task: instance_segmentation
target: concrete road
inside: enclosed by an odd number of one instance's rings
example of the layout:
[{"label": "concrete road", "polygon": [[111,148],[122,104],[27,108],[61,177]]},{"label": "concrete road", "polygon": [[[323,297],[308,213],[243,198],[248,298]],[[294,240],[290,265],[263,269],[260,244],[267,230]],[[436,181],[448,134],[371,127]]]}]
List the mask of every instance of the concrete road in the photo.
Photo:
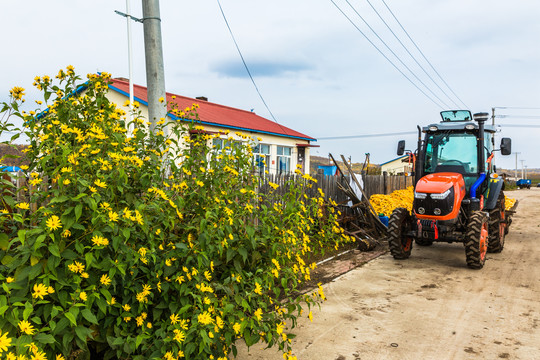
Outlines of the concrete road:
[{"label": "concrete road", "polygon": [[[322,360],[385,359],[413,360],[444,359],[516,359],[531,360],[540,359],[540,188],[507,192],[507,196],[519,199],[520,203],[502,253],[489,255],[483,270],[471,270],[466,267],[463,244],[435,244],[430,247],[415,247],[409,260],[396,261],[387,253],[323,286],[328,300],[315,312],[312,324],[308,319],[301,319],[296,330],[297,338],[293,341],[294,353],[299,359]],[[238,360],[282,359],[282,355],[275,349],[261,350],[258,344],[249,349],[240,349]]]}]

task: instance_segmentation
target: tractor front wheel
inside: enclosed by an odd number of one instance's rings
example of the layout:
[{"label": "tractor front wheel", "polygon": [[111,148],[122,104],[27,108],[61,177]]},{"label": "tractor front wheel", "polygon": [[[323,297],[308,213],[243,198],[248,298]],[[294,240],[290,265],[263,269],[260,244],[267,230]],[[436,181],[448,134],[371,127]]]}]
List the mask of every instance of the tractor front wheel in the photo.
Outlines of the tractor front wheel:
[{"label": "tractor front wheel", "polygon": [[467,228],[468,228],[465,237],[465,244],[467,267],[474,269],[480,269],[484,266],[488,245],[488,239],[489,239],[487,214],[478,210],[470,217]]},{"label": "tractor front wheel", "polygon": [[405,235],[412,229],[412,222],[408,210],[404,208],[396,208],[391,215],[389,219],[388,232],[389,249],[395,259],[408,259],[412,249],[413,237]]}]

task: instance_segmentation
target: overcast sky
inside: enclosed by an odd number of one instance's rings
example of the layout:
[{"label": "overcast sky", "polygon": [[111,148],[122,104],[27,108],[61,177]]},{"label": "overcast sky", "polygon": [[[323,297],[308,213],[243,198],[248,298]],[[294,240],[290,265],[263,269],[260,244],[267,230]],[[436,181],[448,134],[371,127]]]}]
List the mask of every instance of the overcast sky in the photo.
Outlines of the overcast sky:
[{"label": "overcast sky", "polygon": [[[279,123],[316,138],[378,134],[415,131],[417,126],[439,121],[439,111],[449,108],[464,108],[459,99],[473,112],[491,112],[492,107],[515,107],[531,109],[496,109],[496,115],[514,115],[495,119],[501,126],[499,137],[512,137],[513,151],[518,152],[518,165],[540,168],[540,127],[509,127],[504,125],[540,125],[540,102],[540,1],[534,0],[383,0],[369,0],[447,96],[427,76],[406,52],[365,0],[333,0],[347,15],[432,101],[416,88],[371,45],[330,0],[263,1],[257,0],[220,0],[224,12],[261,94]],[[72,64],[80,75],[100,71],[110,72],[115,77],[128,77],[126,20],[113,10],[126,11],[126,0],[3,1],[0,20],[3,48],[0,64],[0,101],[5,101],[11,88],[16,85],[27,88],[27,104],[38,97],[31,85],[36,75],[55,75],[59,69]],[[161,11],[166,91],[192,97],[207,96],[210,101],[255,112],[264,117],[271,118],[246,72],[215,0],[184,1],[161,0]],[[397,141],[404,138],[409,149],[415,147],[415,134],[335,140],[319,140],[311,154],[322,156],[342,154],[356,162],[364,161],[364,154],[369,152],[373,163],[382,163],[394,158]],[[142,24],[133,22],[134,83],[146,85]],[[385,6],[385,2],[451,89],[447,87],[424,60]],[[415,74],[411,74],[372,33],[358,15],[362,17]],[[497,165],[514,169],[516,156],[499,157]],[[141,0],[131,0],[131,13],[142,18]],[[419,79],[431,89],[424,88]]]}]

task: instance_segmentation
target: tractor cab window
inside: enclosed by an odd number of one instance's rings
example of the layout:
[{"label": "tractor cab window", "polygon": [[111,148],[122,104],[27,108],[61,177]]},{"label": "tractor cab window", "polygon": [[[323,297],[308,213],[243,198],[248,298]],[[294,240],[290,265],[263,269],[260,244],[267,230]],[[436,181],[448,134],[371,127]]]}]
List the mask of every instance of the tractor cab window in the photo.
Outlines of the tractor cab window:
[{"label": "tractor cab window", "polygon": [[476,175],[478,170],[477,149],[477,141],[474,134],[445,132],[445,133],[428,134],[426,141],[426,155],[424,164],[425,166],[424,170],[426,173],[443,172],[455,172],[471,176]]}]

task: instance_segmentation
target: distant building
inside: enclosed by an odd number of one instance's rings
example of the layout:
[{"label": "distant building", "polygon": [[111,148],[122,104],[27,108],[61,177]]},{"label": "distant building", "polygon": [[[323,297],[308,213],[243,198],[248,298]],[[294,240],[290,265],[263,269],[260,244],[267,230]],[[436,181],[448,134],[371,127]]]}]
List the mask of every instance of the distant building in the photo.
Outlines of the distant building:
[{"label": "distant building", "polygon": [[409,155],[404,155],[384,163],[380,165],[381,169],[381,173],[386,172],[390,175],[409,174],[413,171],[413,167],[412,162],[409,161]]},{"label": "distant building", "polygon": [[[197,111],[200,120],[196,124],[204,127],[204,131],[212,134],[221,133],[220,139],[214,139],[214,145],[222,146],[226,143],[226,139],[230,136],[241,142],[242,138],[234,134],[237,132],[241,134],[261,139],[254,150],[254,164],[260,172],[267,171],[271,174],[276,174],[293,172],[298,164],[303,173],[309,173],[310,163],[310,148],[318,145],[311,145],[316,139],[292,129],[262,117],[252,112],[210,102],[204,97],[193,98],[167,93],[166,98],[167,103],[175,103],[180,110],[195,104],[200,105]],[[119,106],[123,106],[126,100],[129,100],[129,84],[127,79],[118,78],[112,79],[107,97]],[[139,102],[142,115],[148,119],[147,87],[134,85],[134,100]],[[174,120],[183,121],[172,113],[167,115]],[[230,131],[229,135],[224,135],[226,130]],[[265,158],[265,164],[261,161]]]}]

